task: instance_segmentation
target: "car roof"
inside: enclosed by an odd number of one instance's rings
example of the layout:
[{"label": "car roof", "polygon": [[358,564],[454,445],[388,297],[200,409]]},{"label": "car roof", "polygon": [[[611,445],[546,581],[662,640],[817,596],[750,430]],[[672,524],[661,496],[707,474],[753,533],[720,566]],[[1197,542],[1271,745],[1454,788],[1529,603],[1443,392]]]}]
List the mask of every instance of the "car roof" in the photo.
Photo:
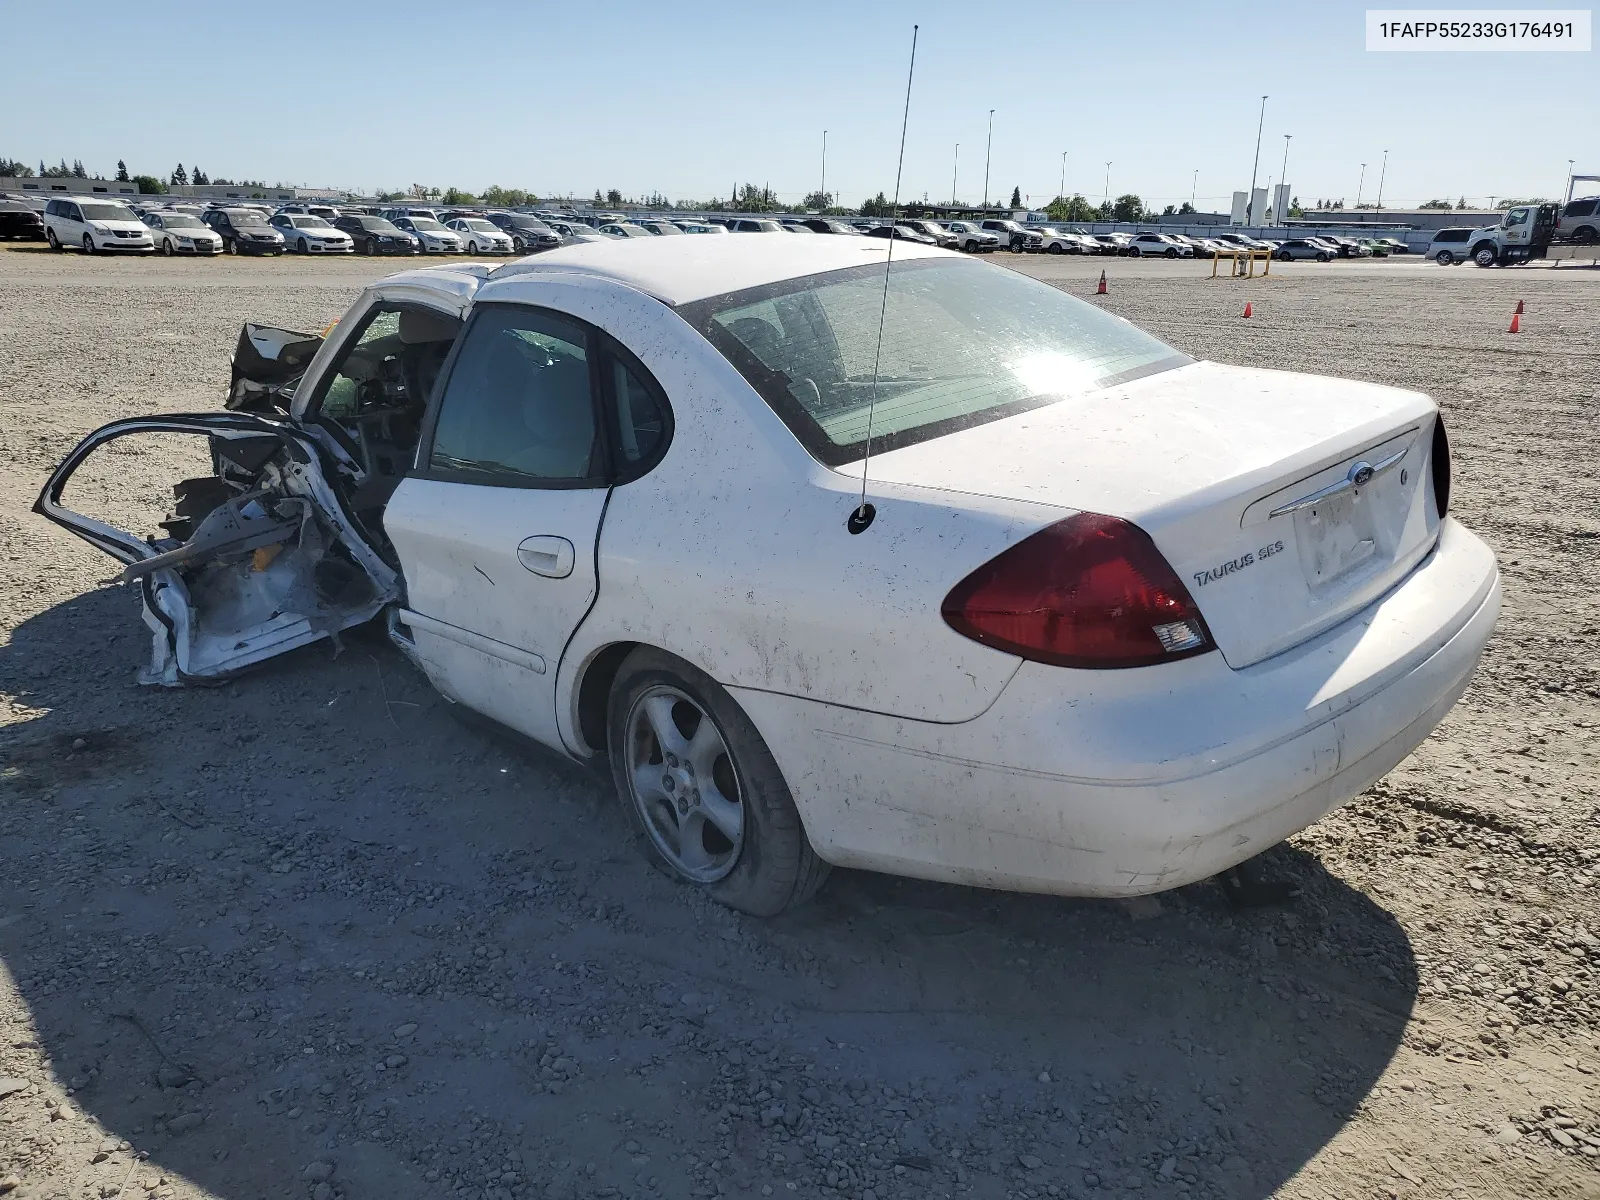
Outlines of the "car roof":
[{"label": "car roof", "polygon": [[[756,239],[719,238],[713,239],[653,238],[598,242],[562,247],[505,265],[494,272],[493,281],[524,274],[551,272],[587,275],[621,282],[675,306],[714,296],[817,273],[883,261],[889,250],[889,240],[818,238]],[[893,252],[897,259],[934,257],[963,258],[958,253],[915,243],[897,242]]]}]

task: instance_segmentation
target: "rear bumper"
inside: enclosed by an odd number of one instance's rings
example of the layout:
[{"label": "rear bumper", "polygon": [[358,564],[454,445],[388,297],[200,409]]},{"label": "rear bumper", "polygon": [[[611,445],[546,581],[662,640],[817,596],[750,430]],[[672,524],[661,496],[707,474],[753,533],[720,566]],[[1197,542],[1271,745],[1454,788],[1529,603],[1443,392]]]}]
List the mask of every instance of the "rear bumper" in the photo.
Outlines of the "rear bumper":
[{"label": "rear bumper", "polygon": [[778,759],[818,853],[835,864],[1011,890],[1106,896],[1148,894],[1200,880],[1264,851],[1367,788],[1422,742],[1466,689],[1498,616],[1502,594],[1494,557],[1485,544],[1453,521],[1446,521],[1437,549],[1404,582],[1356,617],[1299,647],[1237,672],[1213,654],[1144,670],[1083,672],[1024,663],[991,708],[973,722],[943,726],[854,712],[786,697],[734,690]]}]

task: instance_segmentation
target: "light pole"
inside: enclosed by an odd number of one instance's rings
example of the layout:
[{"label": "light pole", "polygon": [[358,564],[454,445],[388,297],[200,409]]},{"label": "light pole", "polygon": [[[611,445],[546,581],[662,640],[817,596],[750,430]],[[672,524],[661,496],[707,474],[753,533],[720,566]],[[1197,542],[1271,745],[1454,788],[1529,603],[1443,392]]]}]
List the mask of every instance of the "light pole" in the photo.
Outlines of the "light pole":
[{"label": "light pole", "polygon": [[959,161],[959,142],[955,146],[953,163],[952,180],[951,205],[955,208],[957,201],[957,185]]},{"label": "light pole", "polygon": [[[1284,134],[1285,146],[1282,167],[1280,173],[1279,184],[1287,188],[1287,158],[1289,150],[1289,145],[1292,135]],[[1275,213],[1275,218],[1280,225],[1284,224],[1287,218],[1288,202],[1284,206],[1284,213]]]},{"label": "light pole", "polygon": [[1061,180],[1060,187],[1058,191],[1058,196],[1064,200],[1065,198],[1065,167],[1068,152],[1063,150],[1062,155]]},{"label": "light pole", "polygon": [[1361,172],[1358,181],[1358,190],[1355,204],[1355,208],[1359,211],[1362,191],[1362,187],[1364,183],[1364,175],[1367,164],[1364,161],[1361,165]]},{"label": "light pole", "polygon": [[1105,166],[1106,170],[1105,177],[1104,202],[1109,204],[1109,171],[1113,161],[1106,161]]},{"label": "light pole", "polygon": [[1386,177],[1387,149],[1383,150],[1383,159],[1380,174],[1380,181],[1376,204],[1376,210],[1381,212],[1382,204],[1382,198],[1384,183]]},{"label": "light pole", "polygon": [[990,168],[992,145],[992,132],[994,109],[990,109],[989,113],[988,126],[988,139],[986,145],[986,152],[985,175],[983,197],[983,208],[987,211],[988,203],[988,189],[990,177]]},{"label": "light pole", "polygon": [[1563,204],[1568,196],[1569,197],[1572,189],[1573,167],[1575,163],[1575,159],[1568,159],[1568,165],[1569,169],[1563,194]]},{"label": "light pole", "polygon": [[1252,176],[1245,224],[1250,225],[1255,222],[1254,204],[1262,129],[1264,125],[1264,114],[1265,106],[1268,96],[1263,94],[1261,101],[1260,116],[1258,120],[1258,136],[1252,170]]},{"label": "light pole", "polygon": [[830,207],[826,190],[826,145],[828,132],[825,128],[822,137],[821,168],[821,186],[820,190],[824,209]]},{"label": "light pole", "polygon": [[1190,210],[1192,215],[1197,214],[1196,201],[1198,172],[1198,168],[1195,168],[1193,176],[1191,190]]}]

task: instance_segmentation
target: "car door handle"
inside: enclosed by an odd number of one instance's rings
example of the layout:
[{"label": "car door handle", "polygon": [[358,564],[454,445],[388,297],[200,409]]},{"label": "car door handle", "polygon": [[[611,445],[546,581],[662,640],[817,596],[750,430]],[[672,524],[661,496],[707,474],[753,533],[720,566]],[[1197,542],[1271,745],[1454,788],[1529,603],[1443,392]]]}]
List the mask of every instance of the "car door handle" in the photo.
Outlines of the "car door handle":
[{"label": "car door handle", "polygon": [[536,535],[525,539],[519,544],[517,552],[518,559],[525,568],[539,575],[554,578],[565,578],[572,573],[575,561],[575,549],[572,542],[565,538],[552,535]]}]

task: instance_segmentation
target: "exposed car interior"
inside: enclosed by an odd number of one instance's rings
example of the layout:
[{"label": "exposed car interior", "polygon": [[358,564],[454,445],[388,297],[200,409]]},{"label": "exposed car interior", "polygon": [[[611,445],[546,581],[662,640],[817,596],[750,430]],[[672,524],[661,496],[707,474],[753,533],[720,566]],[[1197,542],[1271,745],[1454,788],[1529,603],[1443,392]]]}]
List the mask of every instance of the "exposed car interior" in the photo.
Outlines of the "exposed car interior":
[{"label": "exposed car interior", "polygon": [[428,398],[461,327],[459,318],[420,308],[381,307],[369,319],[365,327],[329,373],[329,382],[320,397],[313,397],[308,415],[336,438],[361,468],[363,477],[351,496],[350,504],[370,530],[381,527],[376,519],[413,459]]}]

